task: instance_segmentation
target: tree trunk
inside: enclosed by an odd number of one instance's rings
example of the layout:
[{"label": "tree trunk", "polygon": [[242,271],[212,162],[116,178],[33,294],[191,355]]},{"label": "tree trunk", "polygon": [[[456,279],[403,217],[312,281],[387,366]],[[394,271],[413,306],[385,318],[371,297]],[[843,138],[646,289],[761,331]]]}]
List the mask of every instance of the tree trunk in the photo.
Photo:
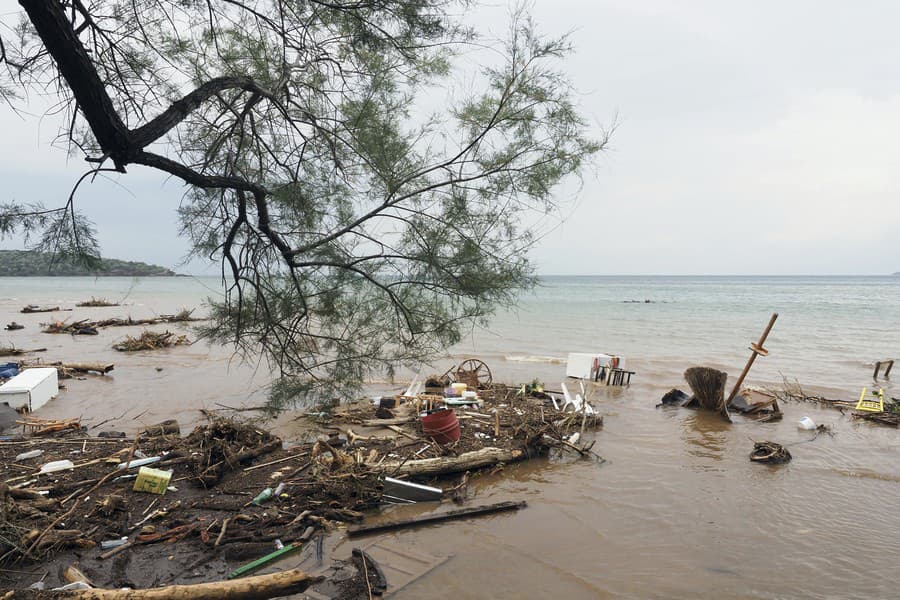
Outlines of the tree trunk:
[{"label": "tree trunk", "polygon": [[431,476],[447,474],[485,467],[500,463],[514,462],[527,459],[531,455],[524,449],[505,449],[490,447],[474,451],[467,452],[455,457],[441,457],[404,462],[383,463],[376,468],[399,475],[418,476]]}]

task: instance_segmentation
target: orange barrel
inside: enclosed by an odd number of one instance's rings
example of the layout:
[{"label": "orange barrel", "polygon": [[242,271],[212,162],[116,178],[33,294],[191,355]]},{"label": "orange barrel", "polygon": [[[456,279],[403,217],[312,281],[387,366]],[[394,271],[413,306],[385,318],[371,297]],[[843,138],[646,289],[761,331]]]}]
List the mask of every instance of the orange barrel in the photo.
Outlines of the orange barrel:
[{"label": "orange barrel", "polygon": [[460,425],[453,409],[445,409],[430,414],[421,418],[423,431],[426,436],[431,438],[437,443],[442,445],[454,442],[460,439]]}]

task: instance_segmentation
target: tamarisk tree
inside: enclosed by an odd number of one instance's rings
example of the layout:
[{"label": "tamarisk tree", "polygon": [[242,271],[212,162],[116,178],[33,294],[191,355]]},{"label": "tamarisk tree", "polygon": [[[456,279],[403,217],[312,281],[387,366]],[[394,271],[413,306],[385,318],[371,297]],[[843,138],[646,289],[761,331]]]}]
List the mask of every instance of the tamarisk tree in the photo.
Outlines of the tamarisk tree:
[{"label": "tamarisk tree", "polygon": [[[61,136],[88,164],[80,184],[99,171],[125,172],[137,166],[161,170],[186,184],[179,220],[195,254],[221,261],[227,294],[213,305],[205,336],[256,356],[261,349],[285,380],[304,386],[351,386],[372,373],[424,360],[459,340],[463,333],[534,282],[526,252],[535,240],[528,214],[554,210],[554,188],[569,175],[576,175],[606,141],[591,138],[574,104],[572,87],[557,66],[570,50],[565,39],[542,39],[524,13],[513,14],[509,39],[488,48],[462,22],[470,3],[436,0],[20,0],[21,19],[0,31],[1,93],[12,109],[29,93],[50,94],[67,119]],[[26,231],[36,247],[90,258],[100,256],[92,224],[75,209],[75,191],[58,207],[0,203],[0,235]],[[469,78],[466,93],[452,91],[454,58],[462,52],[488,58],[479,75]]]}]

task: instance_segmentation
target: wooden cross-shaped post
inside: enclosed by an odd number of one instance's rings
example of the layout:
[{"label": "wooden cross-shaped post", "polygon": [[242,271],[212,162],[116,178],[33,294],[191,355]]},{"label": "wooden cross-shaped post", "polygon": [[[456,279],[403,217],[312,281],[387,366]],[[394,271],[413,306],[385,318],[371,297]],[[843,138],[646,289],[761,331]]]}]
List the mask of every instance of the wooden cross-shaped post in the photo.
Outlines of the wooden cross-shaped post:
[{"label": "wooden cross-shaped post", "polygon": [[752,353],[746,365],[737,380],[734,387],[725,403],[725,407],[729,406],[739,391],[744,380],[758,355],[767,356],[769,352],[763,346],[775,322],[778,317],[778,313],[773,313],[768,324],[757,343],[751,343],[750,348]]}]

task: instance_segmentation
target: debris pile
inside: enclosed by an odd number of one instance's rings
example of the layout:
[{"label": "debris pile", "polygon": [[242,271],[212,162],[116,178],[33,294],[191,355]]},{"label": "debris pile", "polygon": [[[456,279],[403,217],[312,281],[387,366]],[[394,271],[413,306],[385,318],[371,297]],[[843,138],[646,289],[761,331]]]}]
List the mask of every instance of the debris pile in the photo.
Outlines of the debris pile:
[{"label": "debris pile", "polygon": [[[594,413],[557,411],[547,399],[519,394],[520,389],[494,385],[463,406],[441,407],[442,400],[423,396],[390,398],[391,409],[367,401],[353,404],[326,418],[322,435],[317,440],[286,448],[282,440],[261,429],[229,419],[215,418],[181,438],[177,422],[169,421],[146,428],[134,438],[85,438],[76,421],[28,421],[35,433],[56,428],[55,435],[0,442],[0,567],[41,561],[52,572],[61,572],[77,552],[81,568],[98,586],[119,587],[140,579],[143,585],[163,586],[199,569],[234,569],[234,577],[250,572],[274,556],[276,539],[298,547],[340,522],[363,522],[366,510],[384,503],[386,478],[400,477],[400,488],[413,480],[433,482],[452,474],[457,485],[434,490],[441,496],[464,499],[469,472],[546,454],[554,448],[586,457],[595,456],[591,444],[578,444],[579,432],[602,427],[602,417]],[[423,427],[421,414],[453,411],[459,432],[458,440],[443,444]],[[168,557],[180,552],[186,565],[149,582],[139,565]],[[471,515],[509,508],[470,507]],[[134,568],[127,562],[141,555]],[[365,572],[375,568],[362,560]]]},{"label": "debris pile", "polygon": [[162,332],[154,332],[146,330],[138,337],[126,336],[125,340],[117,343],[112,346],[116,351],[129,352],[162,349],[182,345],[189,345],[190,343],[186,335],[177,335],[168,331]]},{"label": "debris pile", "polygon": [[193,310],[185,310],[173,315],[161,315],[150,319],[114,318],[93,321],[86,319],[71,322],[59,321],[44,324],[43,333],[82,335],[96,335],[99,328],[123,326],[151,325],[200,321],[204,319],[192,317]]},{"label": "debris pile", "polygon": [[103,298],[96,298],[92,296],[90,300],[77,303],[75,307],[116,307],[121,305],[116,302],[112,302],[107,300]]},{"label": "debris pile", "polygon": [[763,441],[754,443],[754,447],[750,455],[750,460],[756,462],[775,464],[780,464],[788,462],[792,459],[790,452],[783,446],[775,442]]}]

